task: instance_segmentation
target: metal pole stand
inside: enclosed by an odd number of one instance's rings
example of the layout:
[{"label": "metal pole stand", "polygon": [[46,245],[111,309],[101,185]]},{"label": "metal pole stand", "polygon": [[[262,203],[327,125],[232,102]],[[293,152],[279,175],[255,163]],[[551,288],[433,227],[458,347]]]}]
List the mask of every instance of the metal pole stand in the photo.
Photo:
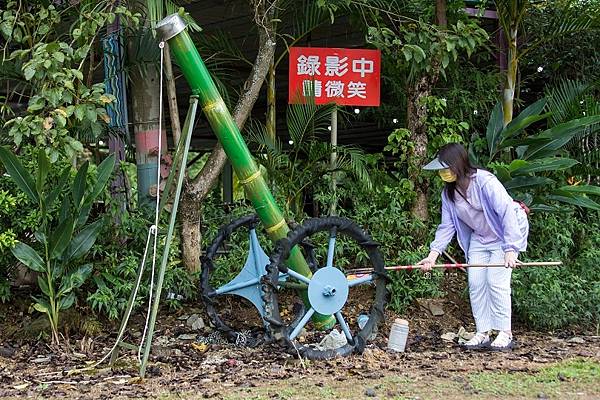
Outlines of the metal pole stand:
[{"label": "metal pole stand", "polygon": [[[182,132],[182,135],[179,141],[173,163],[173,168],[170,173],[164,189],[165,195],[161,201],[159,206],[159,210],[163,209],[169,197],[169,192],[176,172],[177,174],[177,182],[174,199],[159,271],[155,292],[150,294],[153,298],[153,305],[150,316],[147,334],[145,341],[142,345],[143,355],[139,371],[140,377],[144,378],[148,360],[158,311],[165,272],[168,260],[169,251],[173,236],[179,202],[185,174],[191,138],[196,116],[198,102],[198,98],[195,94],[190,97],[190,104]],[[117,358],[121,346],[129,349],[140,350],[138,346],[127,343],[121,340],[130,317],[134,305],[137,292],[137,286],[130,296],[126,311],[120,326],[117,344],[111,353],[110,365],[113,365]],[[142,264],[138,270],[136,282],[140,282],[143,271]]]}]

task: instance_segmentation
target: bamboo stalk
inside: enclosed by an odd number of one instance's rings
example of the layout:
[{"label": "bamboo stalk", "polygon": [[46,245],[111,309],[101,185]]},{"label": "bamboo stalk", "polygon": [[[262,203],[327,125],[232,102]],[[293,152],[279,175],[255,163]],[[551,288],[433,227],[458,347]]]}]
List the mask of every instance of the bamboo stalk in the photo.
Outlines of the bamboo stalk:
[{"label": "bamboo stalk", "polygon": [[[175,13],[157,24],[156,30],[162,38],[169,43],[170,49],[182,73],[192,90],[193,94],[198,95],[204,114],[223,148],[240,182],[244,187],[246,195],[253,205],[269,236],[274,242],[287,236],[290,229],[267,184],[259,168],[224,102],[201,57],[189,34],[185,29],[185,22]],[[290,251],[287,263],[290,268],[300,274],[310,278],[312,273],[305,259],[298,246],[294,246]],[[335,323],[335,318],[331,316],[325,316],[315,313],[312,320],[315,325],[326,329],[332,327]],[[307,299],[306,292],[301,292],[302,298]]]}]

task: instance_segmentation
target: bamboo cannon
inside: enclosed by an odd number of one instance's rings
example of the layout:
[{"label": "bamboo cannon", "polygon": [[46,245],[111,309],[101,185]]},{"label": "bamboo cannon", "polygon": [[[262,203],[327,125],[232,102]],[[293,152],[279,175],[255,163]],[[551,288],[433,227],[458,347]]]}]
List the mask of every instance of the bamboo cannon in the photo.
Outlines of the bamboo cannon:
[{"label": "bamboo cannon", "polygon": [[[169,48],[192,90],[193,94],[198,96],[203,111],[211,127],[222,146],[240,182],[243,186],[247,197],[252,203],[271,240],[276,241],[286,237],[290,229],[274,199],[261,172],[220,94],[192,40],[186,29],[186,23],[179,15],[173,14],[160,21],[155,28],[163,41],[168,42]],[[313,275],[304,257],[296,245],[291,251],[288,260],[288,267],[294,271],[309,278]],[[315,313],[312,321],[316,328],[327,329],[335,324],[335,318]],[[301,291],[301,295],[307,300],[305,291]]]}]

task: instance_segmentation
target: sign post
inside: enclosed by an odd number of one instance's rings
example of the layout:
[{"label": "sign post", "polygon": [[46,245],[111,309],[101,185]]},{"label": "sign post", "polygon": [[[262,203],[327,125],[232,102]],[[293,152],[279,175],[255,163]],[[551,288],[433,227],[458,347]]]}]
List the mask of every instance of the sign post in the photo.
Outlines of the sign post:
[{"label": "sign post", "polygon": [[331,161],[332,179],[331,183],[332,195],[332,201],[330,205],[330,210],[329,215],[336,215],[337,199],[337,193],[336,187],[337,185],[335,167],[336,169],[337,153],[337,106],[335,106],[332,111],[331,118],[331,137],[330,141],[332,149],[331,156]]},{"label": "sign post", "polygon": [[[380,50],[331,48],[292,47],[289,51],[289,85],[288,102],[292,104],[313,101],[318,105],[333,103],[337,105],[358,106],[380,106],[380,77],[381,55]],[[333,199],[330,210],[331,215],[335,214],[337,204],[335,166],[337,158],[337,107],[333,107],[331,118],[331,142],[332,150],[331,157],[332,179],[331,183]]]}]

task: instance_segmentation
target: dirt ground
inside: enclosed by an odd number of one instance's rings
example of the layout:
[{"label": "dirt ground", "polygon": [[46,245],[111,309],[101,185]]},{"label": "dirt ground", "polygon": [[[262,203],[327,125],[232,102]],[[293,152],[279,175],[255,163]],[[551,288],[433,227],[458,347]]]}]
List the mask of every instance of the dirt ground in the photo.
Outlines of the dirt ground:
[{"label": "dirt ground", "polygon": [[[460,326],[473,331],[468,305],[457,293],[450,292],[446,298],[435,303],[444,311],[443,315],[433,316],[430,311],[417,303],[402,317],[410,320],[410,332],[406,353],[396,353],[385,350],[391,321],[397,316],[390,312],[375,341],[369,344],[364,354],[328,361],[301,360],[284,352],[277,346],[267,345],[251,348],[225,344],[212,344],[207,347],[199,346],[194,336],[209,331],[192,332],[185,320],[196,312],[206,320],[200,308],[187,307],[177,312],[164,311],[160,314],[151,359],[146,378],[140,380],[134,352],[124,350],[113,369],[104,364],[91,371],[75,374],[69,372],[100,358],[110,350],[115,338],[114,334],[100,333],[94,337],[73,333],[69,339],[70,347],[60,352],[52,350],[45,341],[27,338],[23,327],[30,325],[31,316],[15,305],[0,309],[0,398],[70,398],[77,399],[150,398],[173,399],[179,398],[254,399],[353,399],[368,398],[391,399],[537,398],[578,399],[600,399],[600,337],[594,332],[575,331],[544,333],[527,331],[517,325],[515,332],[517,348],[509,352],[464,351],[454,342],[442,340],[441,335],[447,332],[456,332]],[[128,335],[131,341],[139,340],[139,327],[142,320],[139,316]]]}]

